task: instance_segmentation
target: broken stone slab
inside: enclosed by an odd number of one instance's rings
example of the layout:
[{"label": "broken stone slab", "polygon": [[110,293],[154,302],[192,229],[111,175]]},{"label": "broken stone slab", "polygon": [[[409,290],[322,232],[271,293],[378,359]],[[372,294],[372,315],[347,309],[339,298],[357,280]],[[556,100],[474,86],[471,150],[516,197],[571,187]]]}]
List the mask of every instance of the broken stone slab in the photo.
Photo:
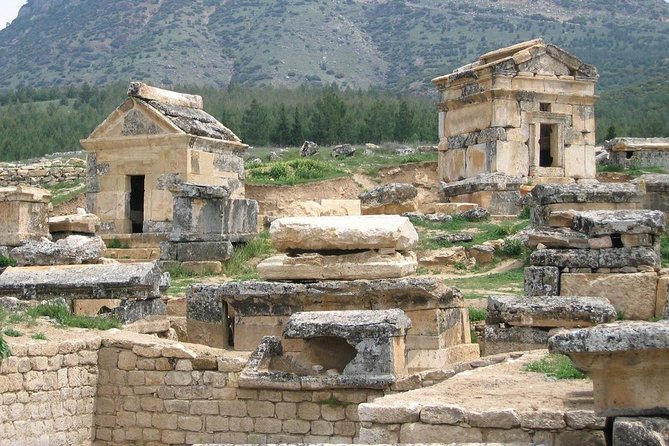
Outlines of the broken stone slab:
[{"label": "broken stone slab", "polygon": [[399,205],[412,200],[417,197],[417,190],[415,186],[405,183],[389,183],[371,189],[360,194],[358,198],[361,200],[361,205],[363,209],[375,208],[390,205]]},{"label": "broken stone slab", "polygon": [[452,215],[441,213],[426,214],[419,212],[406,212],[401,215],[413,220],[424,222],[442,223],[447,222],[451,222],[453,219]]},{"label": "broken stone slab", "polygon": [[51,217],[49,219],[49,230],[52,234],[61,232],[72,233],[95,234],[99,228],[101,223],[100,219],[94,214],[88,213],[82,208],[77,209],[77,214],[71,215]]},{"label": "broken stone slab", "polygon": [[518,191],[523,182],[522,177],[511,176],[498,172],[493,173],[483,173],[463,180],[446,183],[442,182],[440,186],[443,196],[447,198],[460,195],[466,195],[484,191]]},{"label": "broken stone slab", "polygon": [[560,277],[560,295],[567,296],[578,296],[585,295],[606,297],[610,302],[625,318],[647,320],[654,317],[661,317],[661,314],[656,314],[658,279],[657,273],[648,272],[646,273],[562,273]]},{"label": "broken stone slab", "polygon": [[473,241],[474,237],[471,233],[459,232],[461,233],[456,233],[436,236],[435,239],[439,241],[446,241],[450,243],[460,243]]},{"label": "broken stone slab", "polygon": [[528,232],[528,246],[532,249],[536,249],[537,245],[541,244],[548,248],[560,248],[585,249],[589,249],[588,236],[568,228],[561,227],[559,228],[550,228],[540,227],[538,228],[531,228]]},{"label": "broken stone slab", "polygon": [[637,185],[626,183],[593,183],[589,184],[577,183],[571,183],[569,184],[538,184],[533,188],[531,193],[526,196],[525,203],[531,206],[542,205],[546,205],[558,203],[641,203],[644,193]]},{"label": "broken stone slab", "polygon": [[175,260],[180,262],[197,261],[221,261],[229,259],[233,253],[233,247],[231,241],[225,240],[223,241],[187,242],[161,242],[160,246],[161,260]]},{"label": "broken stone slab", "polygon": [[192,319],[210,321],[212,317],[219,318],[220,313],[221,302],[227,302],[239,316],[276,316],[289,315],[295,312],[331,309],[381,309],[398,308],[405,311],[412,310],[465,307],[462,294],[457,288],[446,286],[442,281],[432,278],[414,277],[412,278],[344,281],[324,281],[312,283],[292,283],[253,281],[216,284],[195,284],[190,287],[188,295],[188,317]]},{"label": "broken stone slab", "polygon": [[488,219],[490,216],[490,211],[487,209],[482,207],[479,207],[471,209],[455,214],[459,217],[463,218],[468,221],[480,221]]},{"label": "broken stone slab", "polygon": [[661,446],[665,444],[669,441],[669,418],[655,417],[617,417],[613,423],[612,446],[646,445],[651,446]]},{"label": "broken stone slab", "polygon": [[475,260],[476,264],[483,265],[489,264],[493,261],[495,249],[491,246],[487,245],[473,245],[468,251],[469,256]]},{"label": "broken stone slab", "polygon": [[530,266],[525,268],[524,273],[524,288],[526,296],[555,296],[560,294],[560,270],[558,267],[548,266]]},{"label": "broken stone slab", "polygon": [[391,215],[381,215],[377,216],[343,216],[321,217],[293,217],[281,218],[273,221],[270,227],[270,235],[272,243],[280,251],[296,250],[307,251],[383,249],[387,248],[400,251],[410,249],[415,246],[418,241],[418,234],[408,218]]},{"label": "broken stone slab", "polygon": [[15,259],[19,266],[32,266],[65,265],[97,263],[100,258],[103,257],[106,251],[106,246],[103,240],[98,236],[93,236],[71,235],[62,239],[52,242],[46,239],[39,241],[35,241],[29,240],[21,246],[15,248],[10,251],[11,257]]},{"label": "broken stone slab", "polygon": [[597,211],[575,212],[572,225],[572,229],[585,234],[591,237],[603,235],[618,234],[648,234],[659,235],[664,231],[666,224],[666,216],[664,212],[648,210],[615,210],[611,211]]},{"label": "broken stone slab", "polygon": [[599,253],[598,260],[598,268],[617,268],[632,267],[649,266],[659,270],[661,258],[653,248],[645,247],[634,247],[632,248],[616,248],[595,250]]},{"label": "broken stone slab", "polygon": [[349,144],[343,144],[341,145],[334,146],[331,152],[331,156],[335,158],[345,157],[349,157],[354,155],[357,149]]},{"label": "broken stone slab", "polygon": [[[284,337],[306,339],[306,350],[310,345],[309,340],[313,338],[332,337],[342,339],[355,348],[356,355],[345,366],[341,372],[342,375],[367,375],[406,374],[404,340],[407,330],[411,328],[411,321],[404,312],[398,309],[387,310],[337,311],[325,311],[298,313],[291,315],[284,331]],[[322,345],[313,349],[322,350]],[[317,355],[314,350],[313,356]]]},{"label": "broken stone slab", "polygon": [[444,248],[434,251],[430,251],[430,253],[420,258],[419,263],[426,265],[451,265],[460,262],[465,263],[469,261],[465,248],[462,246],[453,246],[448,248]]},{"label": "broken stone slab", "polygon": [[586,372],[593,381],[595,409],[598,415],[610,417],[625,416],[669,416],[669,381],[666,377],[669,372],[669,321],[650,322],[640,321],[625,321],[608,324],[604,324],[589,328],[560,332],[549,338],[549,351],[564,353],[570,356],[577,368]]},{"label": "broken stone slab", "polygon": [[494,295],[488,297],[486,324],[497,324],[502,323],[513,326],[550,328],[563,327],[586,327],[603,323],[615,321],[616,317],[616,311],[606,298],[600,297],[531,296],[508,296]]},{"label": "broken stone slab", "polygon": [[545,349],[549,338],[549,331],[543,329],[532,327],[501,327],[498,325],[485,325],[481,344],[481,356],[488,356],[503,353],[541,349]]},{"label": "broken stone slab", "polygon": [[123,264],[113,264],[77,265],[22,267],[7,268],[0,278],[0,295],[8,295],[27,300],[43,299],[55,297],[61,297],[67,299],[143,299],[160,297],[160,287],[163,276],[158,266],[154,263],[145,263]]},{"label": "broken stone slab", "polygon": [[129,324],[151,316],[166,314],[166,304],[161,298],[157,297],[156,298],[140,299],[129,299],[123,300],[119,306],[111,309],[111,314],[115,316],[122,324]]},{"label": "broken stone slab", "polygon": [[304,141],[304,142],[300,149],[299,150],[299,155],[302,157],[307,157],[312,156],[318,153],[319,149],[319,147],[315,142],[309,141]]},{"label": "broken stone slab", "polygon": [[404,252],[394,252],[390,254],[383,254],[376,251],[364,251],[349,254],[331,255],[324,255],[316,253],[306,253],[295,255],[277,255],[264,260],[258,264],[256,268],[259,275],[266,280],[347,280],[397,278],[407,276],[415,273],[417,266],[415,254]]},{"label": "broken stone slab", "polygon": [[203,109],[203,101],[201,96],[181,93],[150,86],[141,82],[131,82],[129,86],[127,94],[132,97],[136,97],[147,100],[157,101],[166,104],[183,107],[198,109]]},{"label": "broken stone slab", "polygon": [[572,249],[539,249],[530,254],[530,263],[534,266],[553,266],[561,268],[569,267],[570,268],[587,268],[594,269],[599,267],[599,255],[598,250]]}]

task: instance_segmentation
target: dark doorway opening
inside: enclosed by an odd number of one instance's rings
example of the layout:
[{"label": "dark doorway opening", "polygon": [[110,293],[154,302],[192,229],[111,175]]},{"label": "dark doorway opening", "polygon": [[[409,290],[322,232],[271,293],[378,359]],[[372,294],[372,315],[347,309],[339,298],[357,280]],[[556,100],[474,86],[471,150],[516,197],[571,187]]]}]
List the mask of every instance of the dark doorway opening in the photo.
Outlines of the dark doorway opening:
[{"label": "dark doorway opening", "polygon": [[145,175],[138,175],[136,176],[130,176],[130,213],[129,217],[132,225],[132,233],[143,233],[144,211],[145,179]]},{"label": "dark doorway opening", "polygon": [[539,158],[539,167],[553,167],[554,159],[553,155],[554,151],[553,125],[544,124],[540,124],[539,151],[540,149]]}]

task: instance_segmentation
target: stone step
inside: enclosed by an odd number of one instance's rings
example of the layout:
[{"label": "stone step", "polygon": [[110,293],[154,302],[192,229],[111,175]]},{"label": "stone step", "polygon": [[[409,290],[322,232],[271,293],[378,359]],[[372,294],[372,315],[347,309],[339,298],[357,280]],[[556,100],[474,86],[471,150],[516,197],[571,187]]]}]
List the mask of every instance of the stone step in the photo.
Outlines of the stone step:
[{"label": "stone step", "polygon": [[152,247],[150,248],[108,248],[105,254],[106,257],[119,260],[128,259],[151,260],[158,260],[160,257],[160,247]]},{"label": "stone step", "polygon": [[118,244],[124,248],[153,248],[159,246],[160,242],[168,240],[168,234],[160,233],[144,233],[142,234],[98,234],[105,242],[108,247],[111,245]]}]

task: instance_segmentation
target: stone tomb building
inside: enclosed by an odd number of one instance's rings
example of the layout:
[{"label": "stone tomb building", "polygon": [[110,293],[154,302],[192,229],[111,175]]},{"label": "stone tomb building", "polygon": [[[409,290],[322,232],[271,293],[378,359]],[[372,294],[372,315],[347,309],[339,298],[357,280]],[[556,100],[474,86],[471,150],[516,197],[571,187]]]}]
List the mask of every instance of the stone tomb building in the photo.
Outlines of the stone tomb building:
[{"label": "stone tomb building", "polygon": [[243,179],[244,175],[243,160],[240,155],[247,148],[236,135],[203,110],[202,97],[163,90],[133,81],[128,91],[128,99],[120,106],[81,143],[88,155],[87,190],[87,209],[101,218],[101,232],[118,234],[131,233],[169,233],[172,229],[173,197],[169,189],[180,183],[191,183],[200,185],[223,186],[232,191],[231,198],[244,197]]},{"label": "stone tomb building", "polygon": [[498,172],[513,177],[532,178],[533,182],[551,182],[595,177],[595,86],[598,76],[596,68],[587,64],[560,48],[536,39],[484,54],[475,62],[457,69],[453,73],[432,79],[441,94],[439,122],[439,175],[441,180],[447,183],[471,178],[481,174]]}]

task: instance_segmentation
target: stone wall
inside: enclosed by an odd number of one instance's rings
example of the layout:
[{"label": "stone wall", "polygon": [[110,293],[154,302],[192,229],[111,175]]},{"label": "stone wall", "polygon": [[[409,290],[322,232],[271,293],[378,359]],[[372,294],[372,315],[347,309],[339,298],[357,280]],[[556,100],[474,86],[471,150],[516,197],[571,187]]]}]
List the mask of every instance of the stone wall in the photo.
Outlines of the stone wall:
[{"label": "stone wall", "polygon": [[48,161],[42,161],[32,164],[0,164],[0,187],[15,186],[22,184],[37,186],[50,186],[61,183],[74,182],[84,182],[86,175],[86,169],[84,160],[77,158],[72,158],[68,159],[60,159]]},{"label": "stone wall", "polygon": [[99,357],[100,370],[95,428],[96,444],[109,445],[136,443],[158,444],[227,443],[352,443],[359,432],[358,405],[384,393],[377,390],[298,391],[239,388],[237,379],[247,360],[247,355],[202,347],[198,347],[198,354],[178,344],[168,342],[160,343],[154,338],[139,336],[137,341],[129,342],[128,335],[120,335],[103,341]]},{"label": "stone wall", "polygon": [[14,355],[3,360],[0,367],[0,444],[25,445],[45,444],[54,445],[80,445],[91,444],[94,423],[95,399],[98,376],[98,353],[101,343],[100,336],[76,334],[77,340],[57,342],[53,341],[33,341],[21,343],[9,341]]}]

